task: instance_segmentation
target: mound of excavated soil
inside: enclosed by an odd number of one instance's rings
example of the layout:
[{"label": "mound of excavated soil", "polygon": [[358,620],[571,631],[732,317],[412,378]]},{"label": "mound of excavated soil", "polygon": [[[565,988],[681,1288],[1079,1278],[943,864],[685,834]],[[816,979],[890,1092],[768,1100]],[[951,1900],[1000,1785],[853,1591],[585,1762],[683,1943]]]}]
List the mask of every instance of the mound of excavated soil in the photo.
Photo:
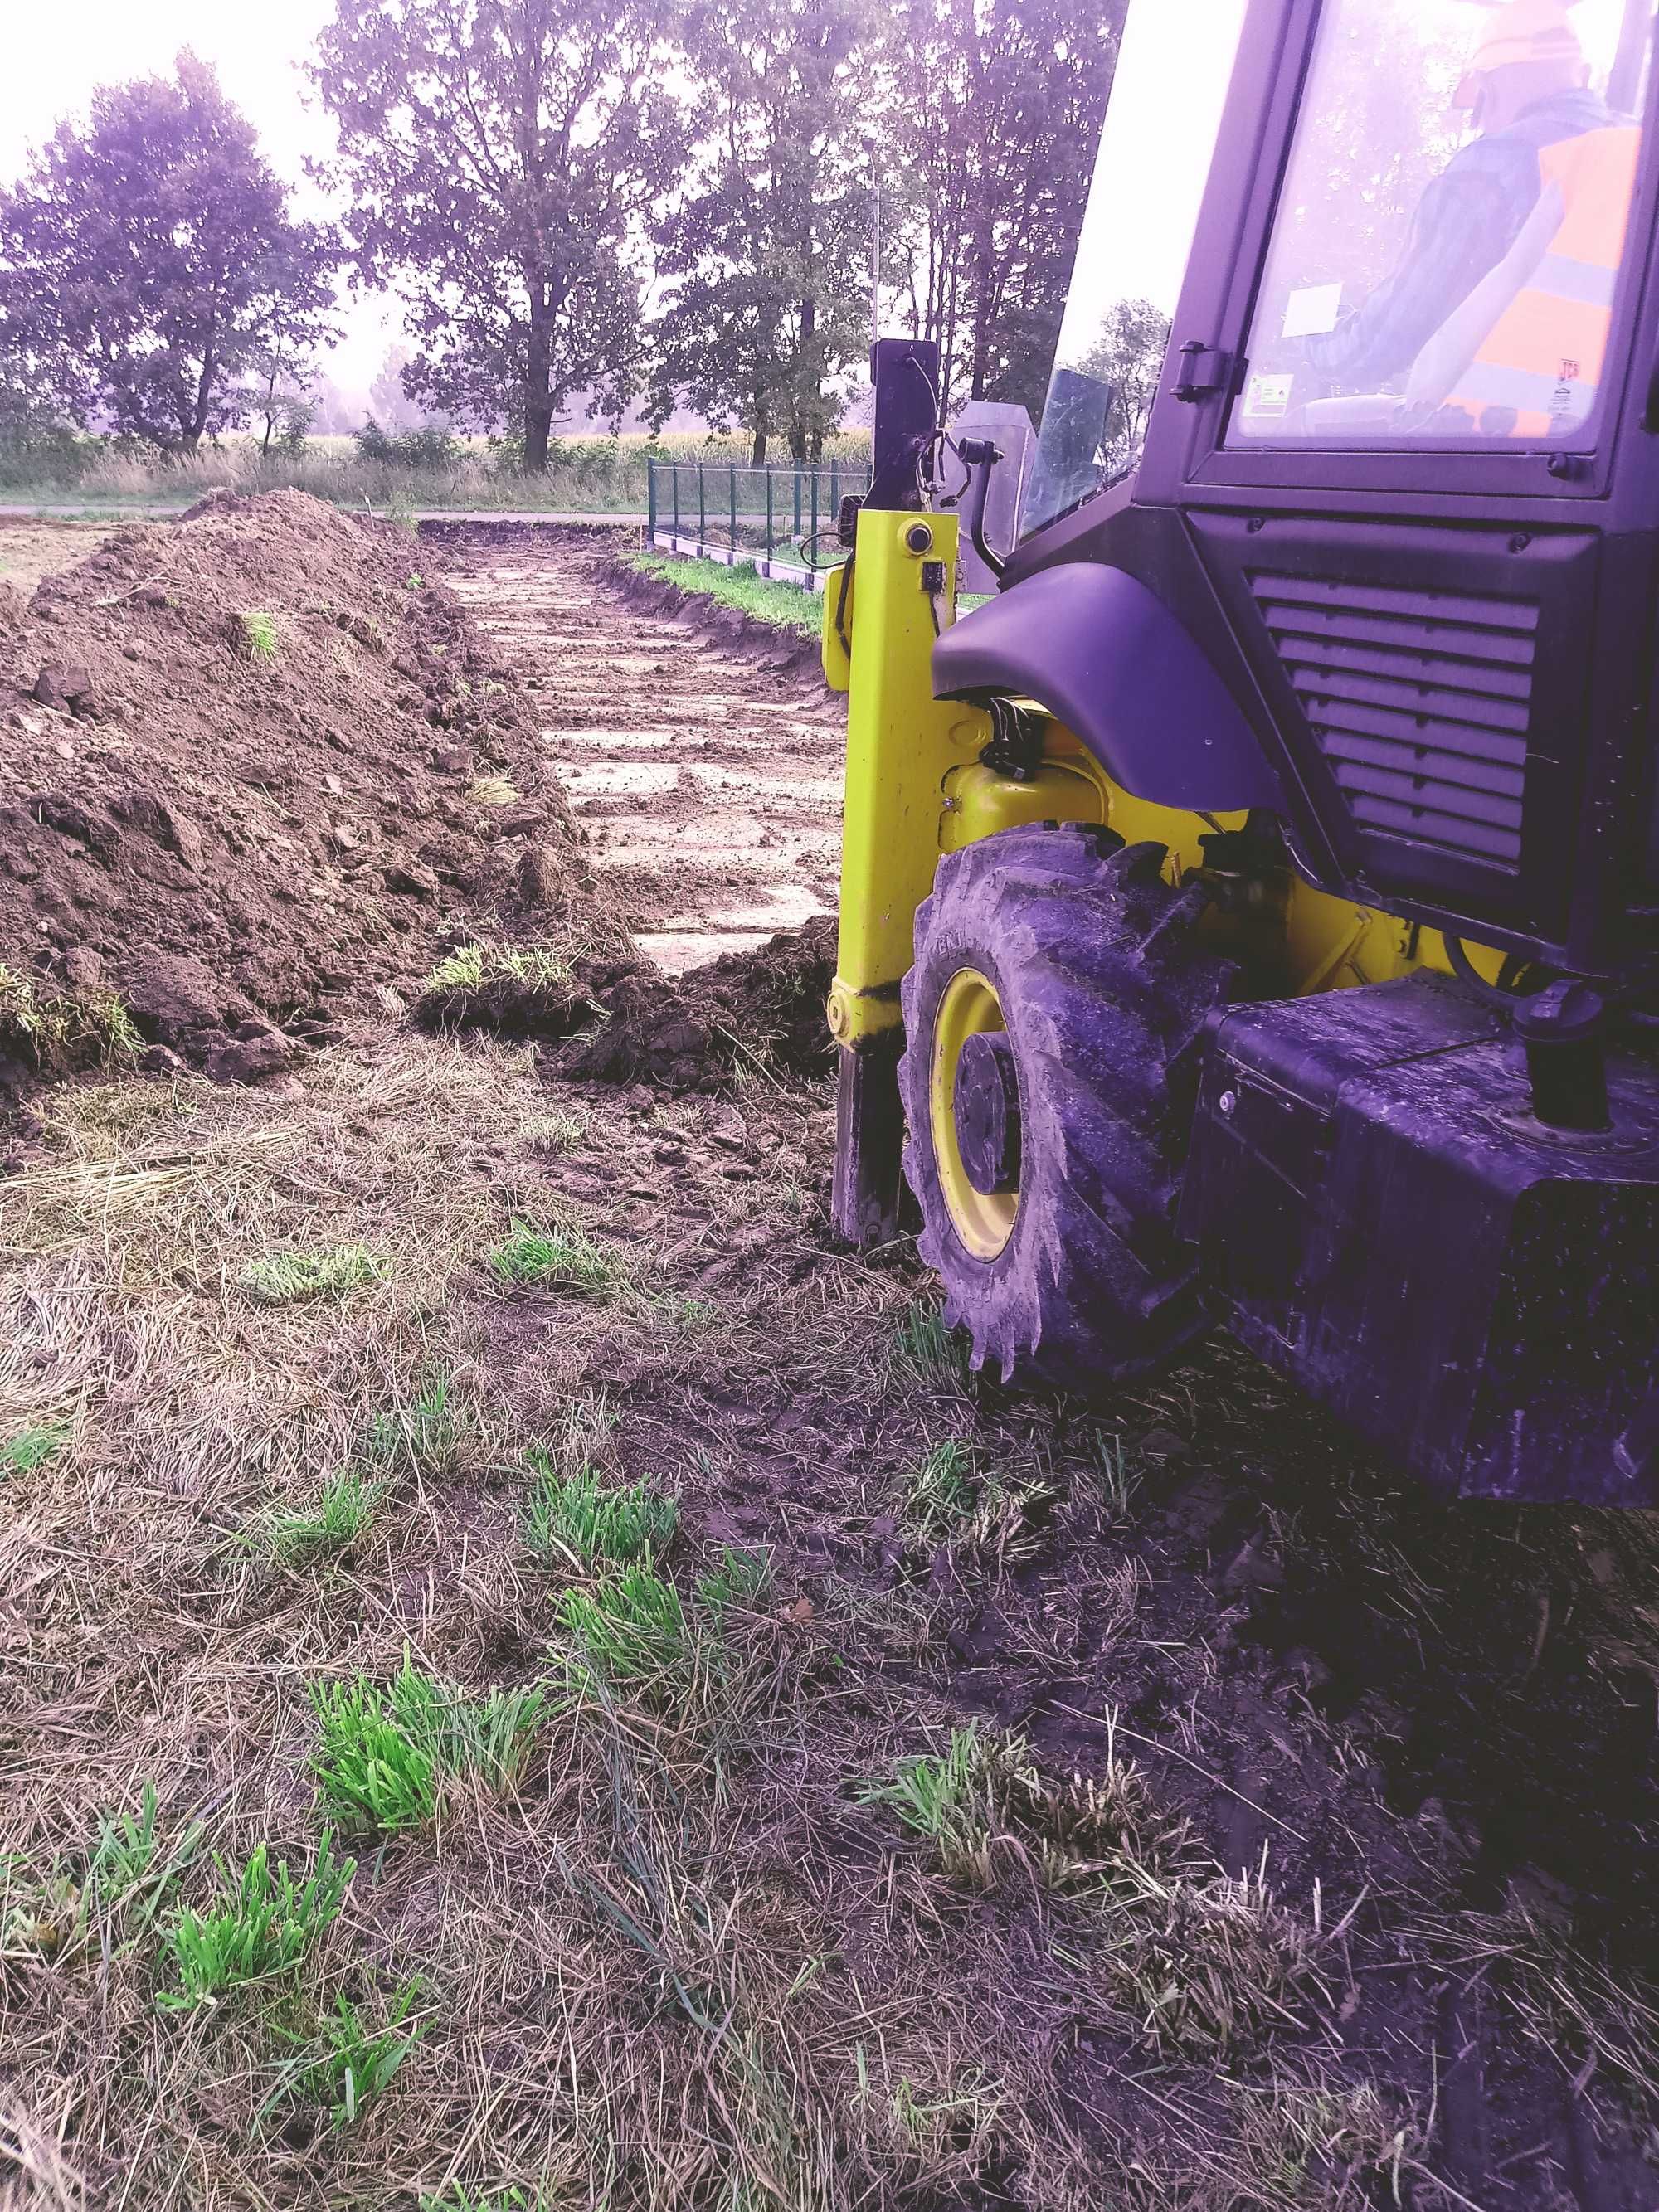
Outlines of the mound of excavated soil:
[{"label": "mound of excavated soil", "polygon": [[285,491],[208,502],[179,524],[121,527],[79,567],[43,580],[30,600],[0,585],[0,963],[58,994],[118,990],[161,1062],[172,1051],[227,1079],[258,1078],[285,1062],[293,1036],[319,1033],[346,1008],[416,982],[458,909],[523,936],[555,936],[577,915],[587,945],[613,939],[516,679],[448,592],[423,580],[416,542]]},{"label": "mound of excavated soil", "polygon": [[646,1082],[672,1092],[720,1091],[757,1066],[781,1077],[810,1078],[827,1073],[834,1058],[823,1006],[835,974],[837,933],[835,917],[825,915],[774,937],[754,951],[731,954],[672,979],[639,960],[578,960],[566,978],[499,969],[481,981],[428,992],[416,1007],[416,1018],[428,1028],[537,1037],[562,1043],[548,1070],[565,1078],[626,1084]]}]

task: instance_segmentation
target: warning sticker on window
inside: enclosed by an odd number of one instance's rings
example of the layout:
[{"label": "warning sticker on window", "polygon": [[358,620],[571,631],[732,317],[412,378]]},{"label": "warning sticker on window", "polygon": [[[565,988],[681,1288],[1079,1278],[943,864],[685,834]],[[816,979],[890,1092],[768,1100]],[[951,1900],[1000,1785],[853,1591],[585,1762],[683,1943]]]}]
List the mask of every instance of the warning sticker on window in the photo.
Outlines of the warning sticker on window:
[{"label": "warning sticker on window", "polygon": [[1253,417],[1284,417],[1289,411],[1294,380],[1293,374],[1252,375],[1247,382],[1243,411]]}]

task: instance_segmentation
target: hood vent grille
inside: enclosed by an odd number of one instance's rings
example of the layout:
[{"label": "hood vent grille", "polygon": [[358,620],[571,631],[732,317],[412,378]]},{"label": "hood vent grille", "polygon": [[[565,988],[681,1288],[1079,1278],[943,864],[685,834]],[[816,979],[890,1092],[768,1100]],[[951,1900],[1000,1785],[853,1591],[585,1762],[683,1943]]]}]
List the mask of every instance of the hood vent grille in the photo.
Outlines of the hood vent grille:
[{"label": "hood vent grille", "polygon": [[1520,862],[1523,793],[1539,620],[1538,606],[1510,599],[1334,583],[1257,573],[1249,579],[1254,597],[1306,718],[1358,823],[1363,828],[1514,871]]}]

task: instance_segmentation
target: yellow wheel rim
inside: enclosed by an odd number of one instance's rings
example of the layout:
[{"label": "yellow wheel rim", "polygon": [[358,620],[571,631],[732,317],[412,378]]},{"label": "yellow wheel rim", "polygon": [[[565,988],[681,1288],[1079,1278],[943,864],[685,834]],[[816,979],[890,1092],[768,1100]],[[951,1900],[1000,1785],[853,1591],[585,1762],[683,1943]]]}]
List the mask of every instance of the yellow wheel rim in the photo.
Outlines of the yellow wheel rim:
[{"label": "yellow wheel rim", "polygon": [[968,1254],[982,1261],[994,1261],[1008,1244],[1019,1205],[1018,1192],[988,1195],[975,1188],[964,1168],[957,1131],[956,1084],[962,1054],[969,1036],[1006,1030],[998,993],[988,977],[978,970],[963,968],[951,978],[942,994],[935,1014],[930,1085],[932,1139],[941,1190],[954,1233]]}]

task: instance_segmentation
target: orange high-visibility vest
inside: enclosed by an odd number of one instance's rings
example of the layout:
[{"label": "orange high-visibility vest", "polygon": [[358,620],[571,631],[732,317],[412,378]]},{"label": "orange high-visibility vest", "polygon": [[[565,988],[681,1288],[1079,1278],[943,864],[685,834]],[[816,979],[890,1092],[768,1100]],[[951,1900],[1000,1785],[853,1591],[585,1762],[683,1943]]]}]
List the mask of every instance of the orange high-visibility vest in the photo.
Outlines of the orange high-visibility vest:
[{"label": "orange high-visibility vest", "polygon": [[1595,131],[1541,148],[1539,157],[1544,187],[1560,186],[1565,213],[1534,271],[1487,334],[1447,405],[1464,409],[1486,434],[1541,439],[1586,419],[1595,401],[1609,337],[1613,296],[1632,198],[1642,134],[1638,127],[1619,125]]}]

